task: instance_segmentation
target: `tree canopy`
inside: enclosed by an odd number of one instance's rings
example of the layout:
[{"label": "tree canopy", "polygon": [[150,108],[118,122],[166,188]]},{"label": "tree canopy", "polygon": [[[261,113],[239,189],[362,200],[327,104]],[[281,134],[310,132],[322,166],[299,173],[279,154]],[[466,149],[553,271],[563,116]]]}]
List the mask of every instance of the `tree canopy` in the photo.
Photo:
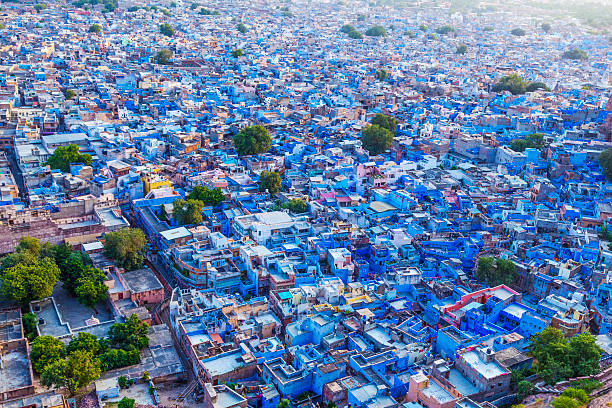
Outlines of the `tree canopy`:
[{"label": "tree canopy", "polygon": [[379,25],[372,27],[365,32],[366,35],[375,37],[386,36],[386,32],[385,28]]},{"label": "tree canopy", "polygon": [[595,342],[595,337],[588,333],[580,333],[568,340],[559,329],[552,327],[547,328],[533,336],[529,349],[536,362],[535,370],[546,383],[553,384],[570,378],[594,375],[600,371],[600,364],[601,350]]},{"label": "tree canopy", "polygon": [[380,113],[378,113],[371,119],[370,123],[373,125],[377,125],[382,127],[390,131],[394,135],[395,135],[397,128],[398,121],[394,117]]},{"label": "tree canopy", "polygon": [[67,146],[60,146],[56,148],[54,152],[47,161],[47,165],[49,165],[51,169],[58,169],[64,172],[68,172],[70,169],[70,164],[75,163],[82,163],[86,165],[91,165],[92,161],[91,155],[87,154],[80,154],[77,144],[70,144]]},{"label": "tree canopy", "polygon": [[480,257],[477,263],[477,267],[475,275],[478,280],[485,283],[490,286],[496,286],[502,284],[511,284],[516,279],[516,265],[511,260],[507,260],[500,258],[494,259],[490,257]]},{"label": "tree canopy", "polygon": [[513,28],[510,33],[513,35],[518,36],[524,36],[526,35],[526,31],[524,29],[520,28]]},{"label": "tree canopy", "polygon": [[170,65],[173,58],[173,52],[170,50],[165,48],[158,51],[155,56],[155,62],[160,65]]},{"label": "tree canopy", "polygon": [[445,25],[435,29],[435,32],[439,34],[444,35],[452,33],[453,33],[457,30],[455,28],[449,25]]},{"label": "tree canopy", "polygon": [[564,59],[577,60],[587,60],[588,58],[588,54],[583,50],[575,48],[569,50],[564,52],[562,56]]},{"label": "tree canopy", "polygon": [[2,294],[8,298],[22,305],[26,305],[33,300],[38,300],[50,296],[60,274],[58,267],[50,259],[46,259],[31,265],[18,264],[5,270],[0,278],[2,284],[1,289]]},{"label": "tree canopy", "polygon": [[248,126],[242,129],[233,139],[234,146],[239,155],[244,156],[258,154],[267,152],[270,148],[271,144],[271,137],[267,129],[260,125],[256,125],[252,126]]},{"label": "tree canopy", "polygon": [[259,190],[262,192],[268,191],[269,193],[273,195],[280,191],[281,186],[282,182],[279,172],[273,172],[263,171],[260,175],[259,186]]},{"label": "tree canopy", "polygon": [[243,55],[243,50],[239,48],[240,49],[236,49],[231,52],[233,58],[238,58]]},{"label": "tree canopy", "polygon": [[461,44],[457,46],[456,50],[456,54],[463,55],[467,53],[468,49],[467,45],[463,44]]},{"label": "tree canopy", "polygon": [[166,36],[171,37],[175,34],[175,31],[171,25],[167,23],[163,23],[159,25],[160,33]]},{"label": "tree canopy", "polygon": [[361,139],[362,145],[371,155],[376,155],[384,152],[391,146],[393,139],[393,133],[380,125],[374,124],[366,127],[362,129],[362,135]]},{"label": "tree canopy", "polygon": [[533,148],[540,149],[543,144],[543,134],[538,133],[534,133],[522,138],[512,139],[508,146],[513,150],[519,152],[524,152],[528,148]]},{"label": "tree canopy", "polygon": [[115,260],[118,266],[128,270],[138,269],[142,264],[144,257],[143,256],[146,244],[146,239],[144,234],[139,228],[125,228],[120,230],[108,233],[104,236],[105,240],[104,247],[104,254],[108,257]]},{"label": "tree canopy", "polygon": [[212,190],[205,186],[196,186],[186,197],[186,199],[190,199],[197,200],[201,201],[204,205],[211,206],[215,207],[225,200],[225,196],[221,188],[213,188]]},{"label": "tree canopy", "polygon": [[612,148],[609,148],[600,153],[598,160],[604,174],[608,181],[612,181]]},{"label": "tree canopy", "polygon": [[101,31],[101,26],[98,24],[95,23],[90,26],[89,31],[91,33],[99,34]]},{"label": "tree canopy", "polygon": [[378,81],[384,81],[386,80],[388,76],[388,72],[386,70],[382,69],[378,70],[377,70],[375,74]]},{"label": "tree canopy", "polygon": [[199,224],[202,220],[202,211],[204,204],[202,201],[194,199],[178,199],[173,202],[173,216],[179,225]]},{"label": "tree canopy", "polygon": [[551,26],[550,24],[545,22],[546,23],[542,23],[541,26],[542,30],[546,32],[546,33],[550,32],[551,28]]},{"label": "tree canopy", "polygon": [[236,27],[239,32],[243,34],[247,32],[248,30],[248,29],[245,24],[241,23],[238,23]]},{"label": "tree canopy", "polygon": [[300,199],[292,199],[287,202],[283,203],[280,208],[288,209],[292,212],[298,214],[307,212],[307,203]]}]

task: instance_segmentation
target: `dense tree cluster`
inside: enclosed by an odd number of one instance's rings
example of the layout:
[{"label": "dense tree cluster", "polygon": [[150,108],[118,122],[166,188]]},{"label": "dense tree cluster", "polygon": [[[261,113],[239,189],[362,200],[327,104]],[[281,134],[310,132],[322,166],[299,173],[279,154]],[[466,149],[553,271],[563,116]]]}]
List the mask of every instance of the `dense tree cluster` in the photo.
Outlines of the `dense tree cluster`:
[{"label": "dense tree cluster", "polygon": [[512,139],[508,146],[513,150],[519,152],[524,152],[528,148],[533,148],[540,149],[543,144],[543,134],[538,133],[534,133],[522,138]]},{"label": "dense tree cluster", "polygon": [[248,30],[248,29],[245,24],[241,23],[238,23],[236,27],[239,32],[243,34],[247,32]]},{"label": "dense tree cluster", "polygon": [[70,164],[77,163],[81,163],[87,165],[91,165],[92,161],[92,156],[88,154],[80,154],[77,144],[70,144],[67,146],[60,146],[56,148],[52,155],[48,158],[47,163],[51,169],[58,169],[64,172],[68,172],[70,169]]},{"label": "dense tree cluster", "polygon": [[155,62],[160,65],[170,65],[173,57],[173,52],[170,50],[165,48],[158,51],[155,56]]},{"label": "dense tree cluster", "polygon": [[379,25],[372,27],[365,32],[365,35],[369,36],[376,37],[386,36],[386,32],[385,28]]},{"label": "dense tree cluster", "polygon": [[478,280],[485,283],[490,286],[496,286],[502,284],[509,284],[513,283],[516,277],[516,266],[513,261],[500,258],[495,259],[491,257],[480,257],[478,259],[476,271],[475,275]]},{"label": "dense tree cluster", "polygon": [[120,230],[108,233],[104,236],[105,240],[104,247],[104,254],[108,257],[114,260],[117,266],[121,267],[128,271],[140,268],[144,259],[144,253],[147,242],[144,233],[139,228],[125,228]]},{"label": "dense tree cluster", "polygon": [[456,32],[456,29],[453,27],[449,25],[445,25],[435,29],[435,32],[442,35],[450,34]]},{"label": "dense tree cluster", "polygon": [[173,36],[175,32],[173,28],[170,24],[166,23],[163,23],[159,25],[160,33],[166,36],[171,37]]},{"label": "dense tree cluster", "polygon": [[467,53],[468,49],[467,45],[463,44],[461,44],[457,46],[456,50],[456,54],[463,55]]},{"label": "dense tree cluster", "polygon": [[558,328],[548,327],[541,332],[533,336],[529,350],[534,359],[534,368],[538,375],[548,384],[553,384],[570,378],[594,375],[600,371],[600,364],[601,350],[595,342],[595,337],[588,333],[579,333],[568,340]]},{"label": "dense tree cluster", "polygon": [[538,89],[549,90],[549,89],[544,83],[540,82],[533,82],[525,81],[522,77],[517,74],[511,74],[502,77],[492,88],[492,91],[495,92],[510,91],[513,95],[518,95],[523,94],[527,92],[532,92],[538,90]]},{"label": "dense tree cluster", "polygon": [[80,332],[66,347],[63,342],[51,336],[39,336],[32,342],[30,356],[34,371],[40,375],[42,384],[47,387],[56,386],[66,388],[73,394],[99,377],[102,371],[134,365],[140,361],[140,350],[148,346],[148,324],[139,321],[136,316],[132,315],[123,323],[118,323],[111,326],[108,333],[108,340],[98,338],[90,333]]},{"label": "dense tree cluster", "polygon": [[186,198],[188,199],[176,199],[173,203],[173,217],[179,225],[184,225],[199,224],[202,220],[202,210],[205,204],[199,200]]},{"label": "dense tree cluster", "polygon": [[99,24],[95,23],[90,26],[89,31],[91,33],[99,34],[101,31],[101,27]]},{"label": "dense tree cluster", "polygon": [[197,200],[201,201],[204,205],[211,206],[215,207],[225,200],[225,196],[220,188],[216,188],[210,189],[205,186],[196,186],[186,197],[186,199],[190,199]]},{"label": "dense tree cluster", "polygon": [[608,181],[612,181],[612,148],[609,148],[600,153],[598,160],[604,174],[608,180]]},{"label": "dense tree cluster", "polygon": [[380,154],[387,150],[391,145],[397,128],[397,120],[390,116],[382,114],[376,114],[371,121],[371,125],[365,127],[362,131],[362,135],[361,139],[362,145],[371,155],[375,155]]},{"label": "dense tree cluster", "polygon": [[564,59],[577,60],[587,60],[588,58],[588,54],[583,50],[575,48],[572,49],[564,52],[562,56]]},{"label": "dense tree cluster", "polygon": [[253,126],[248,126],[240,130],[240,132],[234,136],[233,140],[234,146],[239,155],[244,156],[265,153],[270,149],[271,143],[271,137],[267,129],[260,125],[255,125]]},{"label": "dense tree cluster", "polygon": [[524,36],[526,35],[526,31],[524,29],[520,28],[515,28],[510,31],[510,32],[512,35],[519,36]]},{"label": "dense tree cluster", "polygon": [[307,212],[307,203],[304,201],[300,199],[291,199],[281,205],[281,208],[286,209],[296,214],[299,214]]},{"label": "dense tree cluster", "polygon": [[269,194],[273,195],[279,192],[282,184],[282,180],[278,172],[272,172],[264,171],[260,174],[259,185],[259,190],[262,192],[269,192]]}]

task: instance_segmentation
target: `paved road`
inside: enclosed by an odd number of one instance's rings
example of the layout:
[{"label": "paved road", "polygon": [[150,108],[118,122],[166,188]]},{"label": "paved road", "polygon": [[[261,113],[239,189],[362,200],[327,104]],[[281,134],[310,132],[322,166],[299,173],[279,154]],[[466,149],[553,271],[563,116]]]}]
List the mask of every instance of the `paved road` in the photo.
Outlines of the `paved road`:
[{"label": "paved road", "polygon": [[14,150],[12,149],[6,151],[8,162],[11,172],[13,175],[18,188],[20,197],[23,202],[27,204],[29,203],[29,197],[23,176],[21,171],[17,163]]}]

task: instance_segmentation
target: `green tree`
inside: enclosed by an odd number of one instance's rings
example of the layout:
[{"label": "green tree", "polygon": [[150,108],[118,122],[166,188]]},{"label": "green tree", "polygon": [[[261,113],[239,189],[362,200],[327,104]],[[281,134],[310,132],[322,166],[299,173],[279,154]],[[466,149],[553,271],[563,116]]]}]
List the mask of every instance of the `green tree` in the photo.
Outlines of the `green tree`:
[{"label": "green tree", "polygon": [[551,26],[550,24],[545,22],[546,23],[542,23],[541,26],[542,30],[546,32],[546,33],[550,32],[551,28]]},{"label": "green tree", "polygon": [[370,123],[373,125],[377,125],[390,131],[395,136],[398,123],[397,119],[391,116],[380,113],[378,113],[371,119]]},{"label": "green tree", "polygon": [[199,224],[202,220],[202,210],[204,206],[203,202],[199,200],[189,199],[178,199],[173,202],[173,217],[177,220],[178,224],[182,225],[195,224]]},{"label": "green tree", "polygon": [[62,360],[65,354],[65,347],[63,342],[55,337],[46,335],[47,336],[40,336],[33,340],[31,344],[30,358],[33,370],[40,375],[44,368],[55,361]]},{"label": "green tree", "polygon": [[368,36],[372,36],[377,37],[386,36],[386,32],[385,28],[379,25],[372,27],[364,33]]},{"label": "green tree", "polygon": [[425,32],[429,29],[428,28],[426,25],[422,24],[420,24],[418,28],[420,31]]},{"label": "green tree", "polygon": [[163,203],[160,207],[159,220],[167,222],[168,220],[168,215],[164,204]]},{"label": "green tree", "polygon": [[520,28],[515,28],[511,30],[511,34],[515,36],[525,36],[526,34],[525,30]]},{"label": "green tree", "polygon": [[528,83],[526,88],[526,92],[533,92],[537,90],[541,90],[550,91],[550,90],[546,84],[538,81],[539,82],[530,82]]},{"label": "green tree", "polygon": [[600,362],[602,350],[600,348],[596,343],[595,337],[588,333],[580,333],[569,339],[569,346],[571,351],[569,357],[569,363],[573,370],[575,376],[588,376],[596,374],[600,371]]},{"label": "green tree", "polygon": [[370,155],[375,155],[380,154],[387,150],[391,145],[393,141],[393,133],[381,126],[376,124],[364,127],[363,127],[361,140],[363,148],[368,151]]},{"label": "green tree", "polygon": [[120,348],[124,350],[139,350],[148,346],[148,331],[149,327],[147,323],[139,320],[135,314],[132,314],[126,321],[125,323],[118,323],[111,326],[108,333],[110,342],[113,347]]},{"label": "green tree", "polygon": [[386,70],[382,69],[376,71],[375,75],[378,81],[384,81],[386,80],[388,76],[388,72]]},{"label": "green tree", "polygon": [[108,350],[108,347],[105,340],[98,339],[95,335],[85,332],[79,332],[78,336],[73,338],[69,343],[66,349],[66,354],[71,354],[76,351],[80,350],[91,353],[94,356],[98,356]]},{"label": "green tree", "polygon": [[95,23],[89,27],[89,32],[92,33],[99,34],[101,31],[101,27],[99,24]]},{"label": "green tree", "polygon": [[578,408],[581,406],[580,405],[577,401],[572,398],[565,396],[561,396],[557,398],[556,398],[551,401],[551,406],[554,408]]},{"label": "green tree", "polygon": [[241,23],[238,23],[236,28],[238,29],[236,30],[243,34],[247,32],[248,30],[248,29],[245,24]]},{"label": "green tree", "polygon": [[509,143],[509,147],[513,150],[519,152],[524,152],[528,148],[534,148],[538,149],[542,148],[543,144],[543,134],[535,133],[529,135],[524,138],[518,139],[514,139]]},{"label": "green tree", "polygon": [[291,405],[289,399],[284,398],[282,399],[281,399],[277,405],[277,408],[291,408]]},{"label": "green tree", "polygon": [[572,49],[564,52],[562,56],[564,59],[579,60],[586,60],[588,59],[588,55],[584,50],[576,49],[578,48],[574,48]]},{"label": "green tree", "polygon": [[107,257],[115,260],[118,266],[123,268],[129,271],[140,268],[144,258],[143,256],[146,244],[146,239],[144,233],[139,228],[126,228],[105,234],[104,253]]},{"label": "green tree", "polygon": [[74,90],[70,89],[66,89],[64,92],[64,95],[67,100],[73,99],[76,95],[76,93]]},{"label": "green tree", "polygon": [[494,31],[494,28],[489,26],[487,26],[483,28],[483,31],[486,32],[490,32]]},{"label": "green tree", "polygon": [[502,284],[510,284],[516,279],[516,266],[513,261],[499,258],[494,261],[493,258],[487,257],[480,257],[477,262],[476,277],[479,281],[485,282],[488,286],[496,286]]},{"label": "green tree", "polygon": [[106,299],[108,295],[108,289],[104,282],[107,279],[104,273],[97,269],[89,268],[88,273],[80,278],[77,282],[77,286],[75,290],[76,296],[79,302],[91,308],[94,308],[96,304]]},{"label": "green tree", "polygon": [[271,143],[271,138],[267,129],[259,124],[254,126],[248,126],[242,129],[233,139],[234,146],[239,155],[243,156],[264,153],[270,149]]},{"label": "green tree", "polygon": [[292,212],[298,214],[307,212],[307,203],[300,199],[292,199],[287,202],[282,204],[282,208],[288,209]]},{"label": "green tree", "polygon": [[27,338],[31,341],[37,336],[37,332],[36,328],[37,324],[37,318],[35,314],[29,312],[22,315],[22,322],[25,334]]},{"label": "green tree", "polygon": [[355,30],[348,33],[349,38],[354,39],[361,39],[363,38],[363,34],[360,32]]},{"label": "green tree", "polygon": [[243,50],[241,49],[236,49],[231,52],[232,57],[237,58],[241,57],[243,54]]},{"label": "green tree", "polygon": [[34,6],[34,7],[37,12],[39,12],[43,10],[47,9],[47,5],[43,3],[39,3]]},{"label": "green tree", "polygon": [[15,249],[16,252],[28,252],[34,256],[39,257],[41,253],[41,246],[40,241],[36,238],[27,236],[23,236],[20,240],[18,244]]},{"label": "green tree", "polygon": [[160,29],[160,33],[166,36],[171,37],[175,34],[175,32],[172,26],[171,26],[167,23],[162,23],[164,24],[160,24],[159,29]]},{"label": "green tree", "polygon": [[127,388],[127,377],[123,376],[120,376],[118,379],[118,385],[119,385],[121,389],[123,389]]},{"label": "green tree", "polygon": [[215,207],[225,200],[225,196],[221,188],[214,188],[211,190],[205,186],[197,186],[185,197],[188,199],[192,199],[202,201],[205,205],[209,205]]},{"label": "green tree", "polygon": [[493,86],[492,91],[497,92],[508,91],[515,95],[522,94],[526,93],[527,82],[521,77],[517,74],[510,74],[503,77]]},{"label": "green tree", "polygon": [[468,49],[467,45],[463,44],[461,44],[457,46],[456,50],[456,54],[463,55],[467,53]]},{"label": "green tree", "polygon": [[262,192],[268,191],[271,196],[279,192],[281,187],[282,181],[280,176],[278,172],[272,172],[264,171],[260,174],[259,185],[259,190]]},{"label": "green tree", "polygon": [[170,49],[165,48],[158,51],[155,56],[155,62],[159,65],[170,65],[173,58],[173,53]]},{"label": "green tree", "polygon": [[612,181],[612,148],[610,148],[605,150],[598,156],[598,160],[601,167],[605,176],[609,180],[607,181]]},{"label": "green tree", "polygon": [[439,34],[444,35],[456,32],[456,29],[453,27],[449,25],[445,25],[435,29],[435,32]]},{"label": "green tree", "polygon": [[86,165],[91,165],[92,161],[91,155],[87,154],[80,154],[77,144],[70,144],[67,146],[60,146],[56,148],[54,152],[47,161],[47,164],[53,169],[59,169],[64,172],[68,172],[70,169],[70,164],[75,163],[82,163]]},{"label": "green tree", "polygon": [[525,399],[532,391],[534,387],[534,385],[530,382],[525,380],[521,380],[517,385],[517,396],[519,401],[521,401]]},{"label": "green tree", "polygon": [[73,395],[80,389],[100,377],[101,371],[100,366],[100,362],[97,358],[93,358],[92,354],[84,350],[76,350],[68,356],[67,360],[58,360],[51,364],[45,367],[41,375],[41,383],[45,386],[49,387],[53,385],[60,387],[65,387]]},{"label": "green tree", "polygon": [[22,305],[26,305],[33,300],[38,300],[50,296],[59,276],[59,269],[51,260],[47,258],[38,263],[31,265],[18,264],[4,271],[4,273],[0,278],[2,284],[1,289],[2,294],[9,299],[17,302]]},{"label": "green tree", "polygon": [[353,31],[356,31],[356,29],[353,25],[349,24],[346,24],[342,26],[341,31],[346,34],[348,34]]},{"label": "green tree", "polygon": [[135,400],[127,397],[125,397],[121,399],[118,405],[118,408],[134,408]]}]

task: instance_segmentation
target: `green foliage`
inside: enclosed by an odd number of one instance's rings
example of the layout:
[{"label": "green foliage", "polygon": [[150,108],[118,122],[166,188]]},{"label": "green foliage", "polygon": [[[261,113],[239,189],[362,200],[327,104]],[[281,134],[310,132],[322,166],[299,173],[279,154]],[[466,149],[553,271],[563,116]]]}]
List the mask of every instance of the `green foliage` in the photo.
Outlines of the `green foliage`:
[{"label": "green foliage", "polygon": [[353,25],[349,24],[346,24],[342,26],[341,31],[346,34],[348,34],[353,31],[356,31],[356,29]]},{"label": "green foliage", "polygon": [[34,6],[34,7],[37,12],[39,12],[43,10],[47,9],[47,5],[43,3],[39,3]]},{"label": "green foliage", "polygon": [[177,221],[179,225],[198,224],[202,221],[202,211],[204,204],[202,201],[193,199],[178,199],[173,202],[173,217]]},{"label": "green foliage", "polygon": [[70,169],[70,164],[75,163],[82,163],[86,165],[91,165],[92,161],[91,155],[87,154],[80,154],[77,144],[70,144],[67,146],[61,146],[57,147],[52,155],[48,159],[46,164],[50,166],[51,169],[58,169],[64,172],[68,172]]},{"label": "green foliage", "polygon": [[118,384],[121,389],[123,389],[127,388],[127,377],[123,376],[120,376],[118,379]]},{"label": "green foliage", "polygon": [[524,152],[528,148],[533,148],[540,149],[543,144],[543,134],[535,133],[528,135],[524,138],[510,140],[509,147],[513,150],[517,152]]},{"label": "green foliage", "polygon": [[420,24],[418,28],[420,31],[425,32],[429,29],[428,28],[426,25],[422,24]]},{"label": "green foliage", "polygon": [[583,50],[575,48],[572,49],[564,52],[562,56],[564,59],[577,60],[587,60],[588,58],[588,54]]},{"label": "green foliage", "polygon": [[541,90],[550,91],[550,90],[546,84],[542,82],[537,81],[535,82],[530,82],[528,83],[526,88],[526,92],[533,92],[537,90]]},{"label": "green foliage", "polygon": [[263,153],[267,152],[270,148],[271,144],[271,138],[267,129],[259,124],[254,126],[248,126],[242,129],[233,139],[234,146],[239,155],[244,156]]},{"label": "green foliage", "polygon": [[125,228],[118,231],[108,233],[105,235],[104,254],[115,261],[117,265],[129,271],[140,268],[144,258],[143,256],[146,244],[146,239],[144,234],[139,228]]},{"label": "green foliage", "polygon": [[554,408],[578,408],[580,407],[579,403],[575,400],[569,397],[565,396],[559,396],[561,397],[556,398],[551,401],[551,406]]},{"label": "green foliage", "polygon": [[225,196],[220,188],[214,188],[211,190],[205,186],[197,186],[185,197],[188,199],[198,200],[204,203],[204,205],[216,207],[225,200]]},{"label": "green foliage", "polygon": [[597,389],[601,388],[603,385],[602,383],[596,380],[592,379],[582,379],[580,380],[571,382],[570,385],[571,387],[584,390],[587,394],[590,394]]},{"label": "green foliage", "polygon": [[106,299],[108,294],[108,288],[104,283],[106,279],[105,274],[99,270],[91,267],[86,267],[83,274],[79,279],[78,278],[75,290],[75,294],[79,302],[91,308],[93,308],[98,303]]},{"label": "green foliage", "polygon": [[159,26],[160,33],[166,36],[171,37],[175,34],[175,32],[172,26],[171,27],[168,23],[164,23]]},{"label": "green foliage", "polygon": [[173,52],[170,50],[165,48],[158,51],[155,56],[155,62],[160,65],[170,65],[173,58]]},{"label": "green foliage", "polygon": [[385,28],[379,25],[372,27],[365,32],[365,35],[370,36],[377,37],[386,36],[386,32]]},{"label": "green foliage", "polygon": [[362,128],[362,135],[361,139],[362,145],[368,151],[370,155],[375,155],[380,154],[387,150],[391,146],[393,139],[393,133],[384,127],[375,124]]},{"label": "green foliage", "polygon": [[282,181],[280,176],[278,172],[273,172],[263,171],[260,175],[259,186],[259,190],[262,192],[268,191],[272,195],[273,195],[280,191]]},{"label": "green foliage", "polygon": [[456,32],[456,29],[453,27],[449,25],[445,25],[435,29],[435,32],[439,34],[444,35]]},{"label": "green foliage", "polygon": [[119,349],[113,348],[100,355],[99,358],[102,370],[106,371],[115,369],[125,367],[131,366],[139,363],[140,359],[140,354],[138,350],[134,349],[129,350]]},{"label": "green foliage", "polygon": [[277,405],[277,408],[291,408],[291,405],[289,400],[285,398],[282,398]]},{"label": "green foliage", "polygon": [[376,71],[375,75],[378,81],[384,81],[386,80],[388,76],[388,72],[386,70],[382,69]]},{"label": "green foliage", "polygon": [[363,38],[363,34],[360,32],[355,30],[348,33],[348,37],[352,39],[361,39]]},{"label": "green foliage", "polygon": [[461,44],[457,46],[456,50],[456,54],[463,55],[467,53],[468,49],[467,45],[463,44]]},{"label": "green foliage", "polygon": [[219,11],[215,10],[213,11],[203,7],[199,10],[198,14],[207,16],[210,15],[218,15],[220,14]]},{"label": "green foliage", "polygon": [[542,30],[546,32],[546,33],[550,32],[551,28],[551,25],[548,23],[542,23],[541,26]]},{"label": "green foliage", "polygon": [[298,214],[307,212],[307,203],[300,199],[292,199],[282,204],[281,207],[285,209],[289,209],[292,212]]},{"label": "green foliage", "polygon": [[120,348],[124,350],[139,350],[149,345],[147,336],[149,325],[145,322],[141,322],[133,313],[124,323],[113,324],[109,330],[109,339],[110,343],[113,347]]},{"label": "green foliage", "polygon": [[238,23],[236,28],[238,29],[236,30],[243,34],[247,32],[248,30],[248,29],[245,24],[241,23]]},{"label": "green foliage", "polygon": [[56,264],[49,259],[46,258],[36,263],[30,265],[18,264],[5,270],[3,274],[0,278],[1,286],[1,292],[5,297],[22,305],[26,305],[33,300],[38,300],[50,296],[55,285],[59,277],[60,272]]},{"label": "green foliage", "polygon": [[67,360],[58,360],[53,364],[45,368],[41,376],[41,383],[47,387],[54,385],[67,388],[73,395],[80,389],[100,377],[101,372],[99,360],[95,358],[89,353],[83,350],[77,350],[68,356]]},{"label": "green foliage", "polygon": [[581,333],[568,340],[564,337],[561,331],[553,327],[549,327],[533,336],[529,349],[537,364],[535,368],[538,375],[548,384],[553,384],[574,377],[580,377],[593,375],[599,372],[600,366],[601,349],[595,344],[595,337],[588,333]]},{"label": "green foliage", "polygon": [[532,391],[534,387],[534,385],[530,382],[525,380],[521,380],[517,385],[517,397],[519,401],[521,401],[525,399]]},{"label": "green foliage", "polygon": [[243,54],[243,50],[241,49],[236,49],[231,52],[232,57],[237,58],[241,57]]},{"label": "green foliage", "polygon": [[121,399],[118,405],[118,408],[134,408],[135,400],[127,397],[125,397]]},{"label": "green foliage", "polygon": [[102,339],[98,339],[95,335],[88,333],[84,332],[80,332],[77,337],[73,338],[70,342],[66,348],[66,353],[70,354],[78,350],[86,351],[94,356],[98,356],[108,350],[108,346],[107,341]]},{"label": "green foliage", "polygon": [[598,160],[601,167],[603,171],[603,173],[606,177],[608,181],[612,181],[612,148],[610,148],[605,150],[599,155]]},{"label": "green foliage", "polygon": [[477,263],[477,267],[475,275],[478,280],[485,283],[489,286],[493,287],[502,284],[511,284],[516,279],[516,266],[513,261],[499,258],[495,260],[490,257],[480,257]]},{"label": "green foliage", "polygon": [[150,379],[150,375],[148,371],[144,371],[142,376],[142,380],[145,381],[149,381]]},{"label": "green foliage", "polygon": [[525,36],[526,34],[525,30],[521,28],[513,28],[510,33],[515,36]]},{"label": "green foliage", "polygon": [[490,32],[494,31],[494,28],[490,26],[487,26],[483,28],[483,31],[486,32]]},{"label": "green foliage", "polygon": [[30,358],[34,372],[41,374],[46,366],[64,358],[65,352],[65,347],[62,341],[52,336],[38,336],[31,344]]},{"label": "green foliage", "polygon": [[167,212],[164,204],[163,203],[160,207],[159,220],[162,221],[166,222],[169,221]]},{"label": "green foliage", "polygon": [[37,324],[37,318],[35,314],[29,312],[22,315],[22,322],[25,334],[27,338],[31,341],[37,336],[36,326]]},{"label": "green foliage", "polygon": [[367,16],[363,14],[359,14],[357,18],[357,22],[358,21],[360,22],[365,21],[366,17]]},{"label": "green foliage", "polygon": [[397,128],[398,121],[394,117],[380,113],[378,113],[371,119],[370,123],[373,125],[377,125],[390,131],[394,136]]},{"label": "green foliage", "polygon": [[95,23],[89,27],[89,32],[92,33],[99,34],[101,31],[101,27],[99,24]]}]

